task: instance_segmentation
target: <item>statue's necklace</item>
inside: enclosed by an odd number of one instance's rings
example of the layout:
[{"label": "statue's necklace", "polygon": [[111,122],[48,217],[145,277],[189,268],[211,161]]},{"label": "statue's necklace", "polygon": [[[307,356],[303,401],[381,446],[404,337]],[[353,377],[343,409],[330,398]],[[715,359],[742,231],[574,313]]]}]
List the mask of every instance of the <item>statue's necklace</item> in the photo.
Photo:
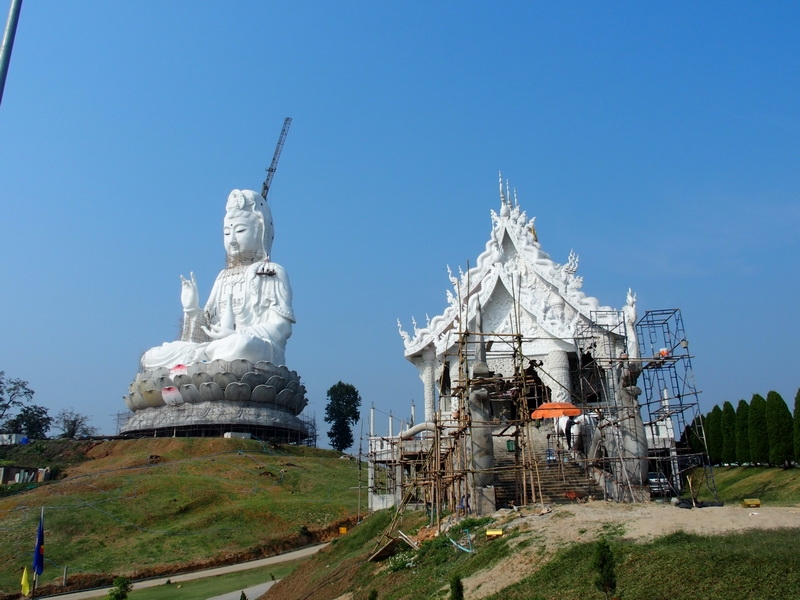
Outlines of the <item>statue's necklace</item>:
[{"label": "statue's necklace", "polygon": [[232,291],[242,291],[244,287],[245,279],[248,267],[248,265],[238,265],[226,268],[223,275],[223,287]]}]

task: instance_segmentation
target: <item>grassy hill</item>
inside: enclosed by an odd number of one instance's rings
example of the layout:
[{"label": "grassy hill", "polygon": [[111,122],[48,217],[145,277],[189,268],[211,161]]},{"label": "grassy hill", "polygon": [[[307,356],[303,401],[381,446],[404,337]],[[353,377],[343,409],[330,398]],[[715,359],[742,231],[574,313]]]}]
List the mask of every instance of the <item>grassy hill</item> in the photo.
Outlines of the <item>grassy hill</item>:
[{"label": "grassy hill", "polygon": [[[335,452],[294,446],[269,447],[255,441],[212,438],[164,438],[94,442],[50,441],[0,449],[0,463],[31,467],[50,466],[60,474],[58,481],[36,486],[25,484],[0,491],[16,493],[1,498],[0,593],[17,594],[21,568],[30,562],[40,507],[45,506],[46,568],[43,580],[54,593],[66,565],[74,588],[105,584],[121,573],[136,578],[180,572],[263,556],[323,539],[336,538],[332,547],[276,587],[269,597],[325,599],[353,591],[353,600],[366,598],[371,590],[379,590],[379,598],[447,597],[448,580],[455,574],[465,578],[488,572],[488,580],[515,569],[518,576],[494,598],[568,598],[599,597],[592,586],[591,563],[594,542],[581,535],[553,548],[524,528],[494,540],[486,540],[485,528],[499,524],[487,519],[461,521],[448,535],[464,545],[468,529],[476,554],[461,553],[444,537],[428,540],[418,553],[404,551],[391,559],[374,564],[366,561],[391,518],[391,512],[376,513],[345,536],[336,539],[339,524],[353,523],[357,506],[358,465]],[[747,589],[747,581],[723,565],[739,565],[744,574],[761,571],[772,596],[749,592],[747,597],[789,597],[787,590],[800,588],[800,551],[794,550],[798,529],[775,532],[755,531],[712,537],[678,533],[642,544],[620,538],[625,525],[602,524],[601,533],[613,539],[620,586],[626,597],[700,598],[665,586],[663,596],[651,594],[641,574],[655,564],[669,573],[650,573],[650,580],[693,581],[680,589],[698,592],[709,598],[725,597],[723,590]],[[770,505],[800,504],[800,469],[725,468],[714,471],[720,499],[731,505],[753,496]],[[401,527],[408,533],[422,530],[428,521],[423,513],[409,513]],[[725,573],[724,581],[704,575],[714,570]]]},{"label": "grassy hill", "polygon": [[[458,551],[445,536],[425,541],[417,553],[404,548],[393,558],[378,563],[366,561],[392,515],[377,513],[304,565],[264,594],[262,600],[367,600],[374,591],[378,600],[448,599],[452,576],[463,578],[468,597],[492,600],[581,600],[605,597],[593,586],[598,573],[592,568],[597,541],[586,536],[550,549],[541,537],[523,530],[509,531],[500,539],[486,540],[485,528],[496,524],[469,522],[475,554]],[[607,523],[602,533],[610,542],[616,563],[617,591],[627,600],[727,600],[734,597],[755,600],[795,598],[800,587],[800,555],[796,542],[800,529],[752,530],[709,537],[679,532],[640,542],[624,539],[624,523]],[[463,526],[447,532],[451,538],[463,541]],[[412,534],[416,527],[408,520],[402,529]]]},{"label": "grassy hill", "polygon": [[265,556],[327,538],[341,523],[354,521],[357,505],[358,464],[335,452],[298,446],[272,448],[255,441],[213,438],[163,438],[93,442],[40,441],[25,447],[4,448],[0,455],[1,463],[22,466],[55,466],[63,478],[0,499],[2,542],[0,549],[0,592],[17,593],[22,566],[30,565],[40,507],[45,508],[46,583],[60,580],[65,565],[74,584],[100,583],[123,573],[135,578],[171,573]]}]

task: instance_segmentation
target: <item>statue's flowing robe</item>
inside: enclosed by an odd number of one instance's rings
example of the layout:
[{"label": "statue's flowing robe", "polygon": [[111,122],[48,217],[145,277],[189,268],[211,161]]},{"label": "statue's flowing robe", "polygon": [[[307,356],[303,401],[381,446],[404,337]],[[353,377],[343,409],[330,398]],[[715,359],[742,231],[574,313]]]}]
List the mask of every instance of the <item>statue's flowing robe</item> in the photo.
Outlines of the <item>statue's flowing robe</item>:
[{"label": "statue's flowing robe", "polygon": [[[207,337],[205,341],[192,341],[187,339],[166,343],[145,352],[141,360],[143,368],[172,367],[179,364],[188,365],[199,361],[244,359],[254,362],[265,360],[280,366],[285,363],[285,347],[295,319],[291,304],[292,294],[286,271],[279,264],[258,262],[246,268],[241,289],[232,294],[235,332],[227,337],[215,340]],[[197,315],[185,330],[199,329],[198,324],[202,318],[210,325],[218,325],[226,308],[230,291],[225,289],[233,269],[225,269],[217,276],[202,317]],[[263,272],[267,266],[268,274],[258,275],[259,267]]]}]

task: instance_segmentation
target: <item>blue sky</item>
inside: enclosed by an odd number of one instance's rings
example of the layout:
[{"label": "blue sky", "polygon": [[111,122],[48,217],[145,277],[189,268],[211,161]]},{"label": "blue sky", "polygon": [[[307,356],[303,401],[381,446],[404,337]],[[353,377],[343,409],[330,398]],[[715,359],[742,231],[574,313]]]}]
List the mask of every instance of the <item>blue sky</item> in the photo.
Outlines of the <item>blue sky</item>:
[{"label": "blue sky", "polygon": [[691,344],[702,409],[775,389],[791,404],[800,384],[796,363],[800,168],[800,5],[795,3],[333,2],[25,0],[0,113],[0,315],[0,371],[28,380],[40,405],[84,411],[103,433],[112,433],[141,351],[176,337],[181,312],[179,275],[195,272],[204,299],[224,261],[221,227],[225,199],[232,188],[259,189],[285,116],[294,118],[270,195],[276,230],[273,258],[288,269],[297,320],[286,361],[305,381],[322,432],[326,390],[341,379],[358,387],[366,406],[406,417],[412,399],[422,404],[422,387],[415,368],[404,359],[396,318],[408,328],[445,309],[446,267],[473,265],[490,234],[489,210],[498,208],[497,177],[501,170],[536,226],[543,248],[562,263],[573,248],[579,255],[585,291],[607,305],[622,306],[628,286],[638,293],[640,311],[680,307]]}]

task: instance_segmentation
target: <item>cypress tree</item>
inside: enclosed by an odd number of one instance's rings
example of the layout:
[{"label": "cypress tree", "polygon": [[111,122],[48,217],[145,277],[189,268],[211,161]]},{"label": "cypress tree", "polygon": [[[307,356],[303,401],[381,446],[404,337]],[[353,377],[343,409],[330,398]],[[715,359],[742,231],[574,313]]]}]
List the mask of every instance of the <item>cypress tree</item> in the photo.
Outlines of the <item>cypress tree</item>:
[{"label": "cypress tree", "polygon": [[464,600],[464,587],[461,579],[459,575],[455,574],[451,577],[450,584],[450,600]]},{"label": "cypress tree", "polygon": [[738,404],[736,414],[736,458],[739,465],[749,464],[751,462],[749,437],[748,433],[749,419],[749,407],[746,401],[742,399]]},{"label": "cypress tree", "polygon": [[593,561],[593,567],[597,573],[595,581],[595,586],[600,592],[604,593],[607,599],[616,591],[617,585],[617,579],[615,567],[615,560],[613,552],[609,543],[605,538],[601,538],[597,543],[595,547],[595,553]]},{"label": "cypress tree", "polygon": [[702,415],[697,415],[690,424],[686,426],[682,435],[680,442],[683,446],[689,448],[693,453],[700,454],[705,454],[707,451],[703,436],[703,432],[705,425],[705,417]]},{"label": "cypress tree", "polygon": [[722,409],[716,404],[711,411],[706,417],[705,426],[706,424],[706,436],[708,447],[709,458],[712,465],[721,463],[722,459],[722,449],[723,445],[722,430]]},{"label": "cypress tree", "polygon": [[731,402],[725,401],[723,404],[721,420],[722,446],[721,458],[723,463],[728,464],[732,464],[736,462],[736,412]]},{"label": "cypress tree", "polygon": [[769,444],[767,434],[767,430],[765,413],[766,407],[766,402],[764,398],[758,394],[753,394],[750,404],[748,432],[750,443],[751,463],[758,465],[766,465],[769,461]]},{"label": "cypress tree", "polygon": [[800,462],[800,390],[799,388],[795,398],[794,406],[793,433],[794,455],[795,462]]},{"label": "cypress tree", "polygon": [[783,465],[791,462],[793,455],[793,429],[791,415],[785,402],[779,393],[775,391],[771,391],[767,394],[765,415],[769,445],[769,462],[773,465]]}]

